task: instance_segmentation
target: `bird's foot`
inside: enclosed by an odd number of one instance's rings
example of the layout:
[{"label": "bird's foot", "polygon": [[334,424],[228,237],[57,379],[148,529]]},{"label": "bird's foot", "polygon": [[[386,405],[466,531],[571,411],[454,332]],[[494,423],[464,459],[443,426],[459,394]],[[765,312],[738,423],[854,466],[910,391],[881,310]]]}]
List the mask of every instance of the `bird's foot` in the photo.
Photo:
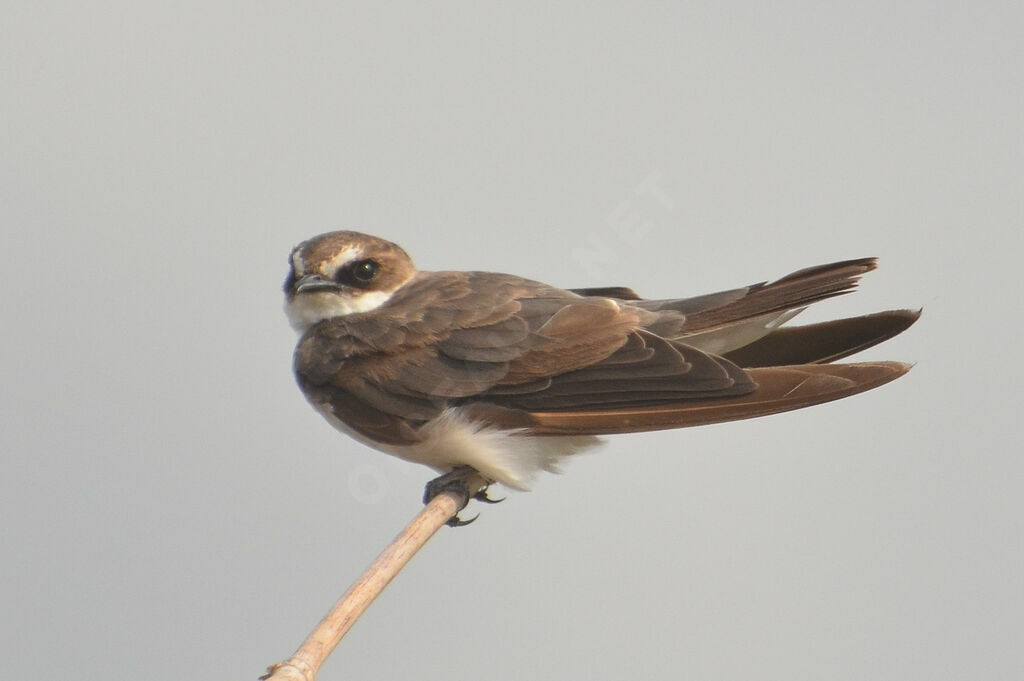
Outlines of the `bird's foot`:
[{"label": "bird's foot", "polygon": [[487,494],[490,484],[481,489],[473,495],[473,499],[484,503],[493,504],[497,504],[503,502],[505,498],[494,499],[490,497]]},{"label": "bird's foot", "polygon": [[488,503],[498,503],[504,499],[495,500],[488,497],[486,492],[490,482],[484,480],[484,486],[473,491],[470,486],[470,480],[475,477],[480,480],[479,472],[469,466],[459,466],[450,471],[428,482],[425,488],[423,500],[424,504],[429,504],[432,499],[443,492],[455,492],[461,499],[459,507],[454,515],[446,522],[449,527],[460,527],[470,524],[476,520],[479,515],[467,520],[461,519],[457,513],[465,508],[471,498]]}]

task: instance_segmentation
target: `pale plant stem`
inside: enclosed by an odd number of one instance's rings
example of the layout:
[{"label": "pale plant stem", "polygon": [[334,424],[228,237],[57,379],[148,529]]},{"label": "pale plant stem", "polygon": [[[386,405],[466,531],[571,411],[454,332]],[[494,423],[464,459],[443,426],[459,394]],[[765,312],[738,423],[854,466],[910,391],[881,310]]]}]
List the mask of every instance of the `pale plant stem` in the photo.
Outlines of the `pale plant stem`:
[{"label": "pale plant stem", "polygon": [[[454,491],[445,491],[434,497],[337,602],[290,659],[271,666],[263,678],[267,681],[314,681],[322,664],[359,617],[406,564],[445,523],[463,508],[467,501],[467,495]],[[480,485],[473,487],[470,480],[470,489],[478,489]]]}]

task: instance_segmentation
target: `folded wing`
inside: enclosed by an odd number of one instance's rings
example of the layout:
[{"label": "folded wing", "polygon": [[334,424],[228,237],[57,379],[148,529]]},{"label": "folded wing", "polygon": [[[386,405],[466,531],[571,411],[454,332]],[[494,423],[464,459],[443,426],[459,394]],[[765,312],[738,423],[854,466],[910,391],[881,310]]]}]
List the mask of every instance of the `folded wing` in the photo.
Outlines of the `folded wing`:
[{"label": "folded wing", "polygon": [[853,290],[860,276],[876,266],[870,257],[810,268],[775,281],[689,299],[645,300],[624,286],[566,291],[513,276],[478,272],[421,273],[386,305],[373,312],[324,321],[306,332],[296,352],[296,373],[310,399],[368,439],[395,444],[415,443],[419,426],[456,406],[495,426],[526,429],[541,435],[586,435],[672,428],[763,416],[841,398],[884,384],[908,371],[909,365],[891,362],[825,365],[900,333],[917,319],[919,312],[896,311],[799,327],[780,327],[806,305]]}]

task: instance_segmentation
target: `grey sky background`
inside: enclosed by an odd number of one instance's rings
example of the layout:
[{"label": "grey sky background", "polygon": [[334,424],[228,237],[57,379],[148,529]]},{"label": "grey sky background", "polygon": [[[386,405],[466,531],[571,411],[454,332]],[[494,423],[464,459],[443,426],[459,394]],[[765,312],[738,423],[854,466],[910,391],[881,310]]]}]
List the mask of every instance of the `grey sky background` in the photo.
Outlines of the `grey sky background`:
[{"label": "grey sky background", "polygon": [[0,402],[0,652],[7,678],[253,679],[270,663],[288,656],[330,605],[416,511],[429,470],[387,458],[336,433],[306,405],[289,372],[294,336],[281,311],[280,286],[291,246],[323,230],[361,229],[403,244],[422,268],[504,270],[565,286],[629,284],[648,296],[691,295],[760,281],[826,261],[877,254],[882,264],[857,294],[810,309],[800,322],[906,306],[926,308],[918,326],[861,357],[915,361],[916,369],[895,384],[840,402],[756,421],[618,438],[484,513],[472,528],[442,532],[381,597],[328,662],[320,679],[1020,679],[1024,673],[1020,262],[1024,221],[1024,12],[1018,3],[723,3],[530,5],[501,10],[468,4],[362,6],[342,3],[124,3],[5,3],[0,21],[0,242],[5,303]]}]

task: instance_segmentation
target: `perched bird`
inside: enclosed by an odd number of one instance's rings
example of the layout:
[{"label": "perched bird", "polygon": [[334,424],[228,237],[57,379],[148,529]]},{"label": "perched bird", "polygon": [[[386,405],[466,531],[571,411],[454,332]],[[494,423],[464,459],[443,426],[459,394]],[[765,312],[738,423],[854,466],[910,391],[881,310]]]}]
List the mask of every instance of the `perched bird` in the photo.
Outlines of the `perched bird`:
[{"label": "perched bird", "polygon": [[358,232],[340,231],[316,236],[293,249],[285,289],[287,318],[301,335],[293,360],[298,383],[312,405],[334,426],[369,446],[445,473],[455,470],[476,471],[486,480],[525,490],[539,470],[555,471],[561,458],[597,443],[599,435],[668,429],[763,416],[842,398],[882,385],[904,374],[911,367],[898,362],[830,363],[896,335],[917,321],[920,311],[899,310],[796,327],[781,326],[809,304],[854,290],[860,276],[876,267],[873,257],[803,269],[778,280],[692,298],[648,301],[625,287],[565,289],[507,274],[475,271],[418,271],[405,251],[391,242]]}]

